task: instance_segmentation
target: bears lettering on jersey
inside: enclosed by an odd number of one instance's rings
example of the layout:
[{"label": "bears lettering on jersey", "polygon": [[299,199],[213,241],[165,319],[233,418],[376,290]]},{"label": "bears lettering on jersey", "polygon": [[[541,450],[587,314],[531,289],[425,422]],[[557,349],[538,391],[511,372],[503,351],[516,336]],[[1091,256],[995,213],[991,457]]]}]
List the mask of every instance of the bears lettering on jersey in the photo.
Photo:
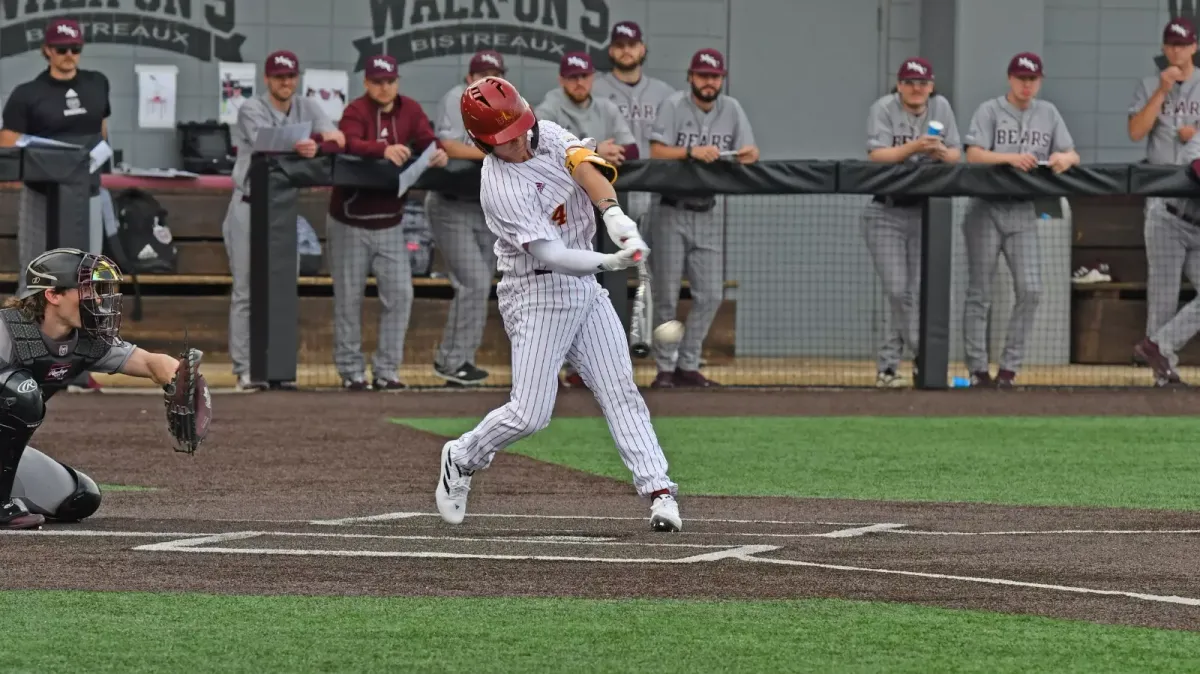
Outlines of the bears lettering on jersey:
[{"label": "bears lettering on jersey", "polygon": [[1050,147],[1053,136],[1049,133],[1033,130],[1023,130],[1008,128],[998,128],[995,132],[994,143],[993,147],[1010,146],[1020,146],[1030,148],[1046,148]]},{"label": "bears lettering on jersey", "polygon": [[679,132],[676,137],[675,146],[683,147],[686,146],[715,146],[723,150],[734,150],[734,134],[719,134],[689,133]]}]

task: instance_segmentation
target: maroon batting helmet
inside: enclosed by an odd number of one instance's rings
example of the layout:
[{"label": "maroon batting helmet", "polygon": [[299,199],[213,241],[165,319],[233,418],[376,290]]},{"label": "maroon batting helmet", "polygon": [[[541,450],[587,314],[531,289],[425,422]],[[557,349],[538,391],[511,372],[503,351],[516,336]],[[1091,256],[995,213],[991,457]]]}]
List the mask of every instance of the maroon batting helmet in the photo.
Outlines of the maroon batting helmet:
[{"label": "maroon batting helmet", "polygon": [[489,152],[491,147],[509,142],[534,128],[537,120],[533,110],[512,84],[503,78],[492,76],[487,76],[468,86],[460,98],[460,109],[466,130],[477,143],[486,146]]}]

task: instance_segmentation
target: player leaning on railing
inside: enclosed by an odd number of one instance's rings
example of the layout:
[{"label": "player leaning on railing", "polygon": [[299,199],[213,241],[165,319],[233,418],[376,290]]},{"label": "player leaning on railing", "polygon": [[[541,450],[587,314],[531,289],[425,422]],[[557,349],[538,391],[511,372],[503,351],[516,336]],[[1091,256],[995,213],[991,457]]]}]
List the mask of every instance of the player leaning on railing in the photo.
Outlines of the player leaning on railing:
[{"label": "player leaning on railing", "polygon": [[0,529],[38,528],[49,518],[60,521],[78,521],[96,512],[102,496],[95,482],[86,475],[26,445],[45,417],[45,402],[78,375],[88,371],[118,373],[149,379],[164,387],[169,429],[176,442],[176,450],[192,454],[206,435],[212,407],[207,386],[199,371],[201,352],[189,348],[180,360],[165,354],[151,353],[120,339],[121,307],[121,273],[110,259],[76,249],[62,248],[42,253],[25,268],[23,292],[7,301],[0,313],[0,431]]}]

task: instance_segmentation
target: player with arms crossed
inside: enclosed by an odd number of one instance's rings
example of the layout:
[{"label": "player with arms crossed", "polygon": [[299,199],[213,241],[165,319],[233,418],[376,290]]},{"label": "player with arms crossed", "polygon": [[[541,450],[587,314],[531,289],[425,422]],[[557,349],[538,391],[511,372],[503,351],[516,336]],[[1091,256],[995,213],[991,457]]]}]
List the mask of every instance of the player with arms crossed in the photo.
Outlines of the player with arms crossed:
[{"label": "player with arms crossed", "polygon": [[[1182,386],[1183,382],[1175,369],[1179,360],[1176,354],[1195,333],[1193,310],[1178,311],[1182,270],[1194,284],[1200,283],[1200,263],[1194,257],[1200,242],[1196,227],[1197,215],[1192,200],[1146,197],[1144,235],[1147,261],[1147,316],[1145,338],[1134,347],[1134,355],[1154,369],[1156,386]],[[1200,120],[1200,71],[1192,63],[1197,50],[1197,35],[1193,25],[1187,18],[1175,18],[1164,27],[1162,51],[1168,65],[1160,74],[1142,79],[1137,86],[1129,112],[1128,130],[1130,139],[1136,142],[1145,140],[1148,163],[1156,164],[1188,164],[1194,157],[1189,156]]]},{"label": "player with arms crossed", "polygon": [[[1042,291],[1038,217],[1032,200],[1025,198],[970,199],[963,222],[968,262],[968,282],[963,320],[965,356],[972,386],[1013,387],[1033,325]],[[1009,93],[983,102],[974,114],[964,141],[969,163],[1007,164],[1026,172],[1045,164],[1058,174],[1081,162],[1061,114],[1052,103],[1036,98],[1043,79],[1042,59],[1033,53],[1019,53],[1011,59],[1008,69]],[[1001,251],[1005,256],[1014,284],[1015,300],[996,379],[991,379],[986,339],[992,284]]]},{"label": "player with arms crossed", "polygon": [[[883,388],[900,388],[909,384],[897,371],[906,345],[916,354],[919,334],[916,309],[920,293],[922,210],[923,198],[901,196],[875,196],[864,210],[862,218],[865,239],[890,306],[890,325],[878,355],[876,386]],[[920,57],[906,59],[898,71],[896,91],[879,99],[871,106],[868,118],[868,151],[870,160],[882,163],[920,162],[958,162],[961,156],[959,132],[951,105],[943,96],[933,94],[934,75],[932,65]],[[929,133],[934,121],[943,125],[941,134]],[[914,379],[919,368],[914,361]]]},{"label": "player with arms crossed", "polygon": [[150,379],[164,387],[169,428],[179,451],[193,453],[206,436],[211,413],[211,401],[206,383],[198,371],[202,353],[190,348],[181,361],[164,354],[149,353],[119,338],[121,311],[121,273],[107,257],[61,247],[36,256],[24,271],[25,291],[5,303],[0,315],[0,395],[7,405],[0,413],[0,529],[27,529],[39,527],[49,518],[59,521],[79,521],[98,510],[102,496],[95,482],[86,475],[26,445],[44,418],[45,402],[78,375],[88,371],[115,373]]},{"label": "player with arms crossed", "polygon": [[[667,463],[651,423],[649,412],[634,382],[626,335],[607,293],[594,277],[597,272],[627,270],[650,252],[632,220],[618,206],[612,185],[617,169],[594,152],[595,139],[580,140],[552,121],[540,121],[513,85],[500,77],[488,76],[465,89],[460,104],[465,127],[486,155],[481,172],[481,202],[488,226],[498,238],[496,250],[502,278],[497,290],[501,314],[512,345],[512,384],[509,402],[486,416],[473,430],[444,445],[435,499],[442,518],[453,525],[463,522],[472,475],[489,466],[496,452],[545,427],[550,420],[558,390],[557,372],[565,359],[577,369],[599,403],[625,465],[632,472],[637,493],[651,500],[651,528],[662,531],[679,531],[683,526],[674,495],[678,487],[667,476]],[[599,208],[609,236],[622,250],[612,255],[592,251]]]}]

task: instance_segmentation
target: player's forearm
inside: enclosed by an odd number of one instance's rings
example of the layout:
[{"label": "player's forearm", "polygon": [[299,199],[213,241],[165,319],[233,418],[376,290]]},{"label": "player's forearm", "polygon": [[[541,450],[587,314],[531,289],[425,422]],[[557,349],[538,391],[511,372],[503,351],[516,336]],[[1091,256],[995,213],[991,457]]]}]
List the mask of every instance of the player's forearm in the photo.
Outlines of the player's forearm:
[{"label": "player's forearm", "polygon": [[877,148],[870,151],[868,156],[871,161],[882,163],[900,163],[905,161],[914,153],[906,144],[901,146]]},{"label": "player's forearm", "polygon": [[616,200],[616,193],[614,187],[603,173],[590,162],[584,161],[577,166],[573,175],[574,180],[585,190],[593,204],[599,208],[604,200]]},{"label": "player's forearm", "polygon": [[969,163],[984,164],[1001,164],[1008,163],[1009,157],[1008,153],[1001,153],[983,149],[977,146],[971,146],[967,148],[966,155]]},{"label": "player's forearm", "polygon": [[4,129],[0,129],[0,148],[5,148],[14,147],[18,141],[21,135],[20,133],[13,131]]},{"label": "player's forearm", "polygon": [[603,270],[602,265],[606,257],[604,254],[585,250],[569,249],[560,241],[537,240],[528,244],[528,250],[533,256],[556,272],[574,276],[586,276],[598,273]]},{"label": "player's forearm", "polygon": [[459,141],[448,139],[442,139],[442,145],[449,159],[477,160],[481,161],[485,156],[483,152],[476,147]]},{"label": "player's forearm", "polygon": [[688,158],[688,147],[683,147],[669,146],[652,140],[650,147],[650,158],[655,159],[661,159],[680,160]]},{"label": "player's forearm", "polygon": [[178,361],[169,355],[152,353],[137,347],[121,368],[121,373],[136,377],[150,379],[160,386],[170,383],[173,379],[178,366]]},{"label": "player's forearm", "polygon": [[1158,118],[1158,114],[1162,107],[1166,93],[1156,90],[1142,109],[1129,117],[1128,130],[1130,139],[1135,142],[1141,141],[1149,134]]}]

